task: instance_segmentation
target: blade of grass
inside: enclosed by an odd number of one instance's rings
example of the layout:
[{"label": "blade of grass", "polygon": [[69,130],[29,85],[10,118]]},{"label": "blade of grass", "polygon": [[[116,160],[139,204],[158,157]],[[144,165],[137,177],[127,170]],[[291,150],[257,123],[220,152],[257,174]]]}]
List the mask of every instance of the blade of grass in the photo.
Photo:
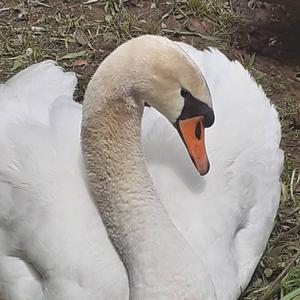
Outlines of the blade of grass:
[{"label": "blade of grass", "polygon": [[282,298],[279,300],[295,300],[299,299],[298,296],[300,297],[300,288],[298,288]]},{"label": "blade of grass", "polygon": [[86,56],[86,52],[84,49],[83,51],[71,53],[69,53],[61,57],[59,60],[68,59],[73,59],[84,56],[85,54]]}]

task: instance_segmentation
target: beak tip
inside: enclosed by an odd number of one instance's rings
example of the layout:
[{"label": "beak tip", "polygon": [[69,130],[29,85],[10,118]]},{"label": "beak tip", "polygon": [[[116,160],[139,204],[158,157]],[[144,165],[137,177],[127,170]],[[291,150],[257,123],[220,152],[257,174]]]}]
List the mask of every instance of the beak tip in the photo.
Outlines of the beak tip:
[{"label": "beak tip", "polygon": [[200,161],[196,161],[193,156],[190,156],[191,159],[194,164],[194,165],[198,172],[201,176],[205,176],[209,171],[210,169],[210,165],[209,160],[207,160],[204,162],[200,163]]},{"label": "beak tip", "polygon": [[210,165],[209,161],[207,161],[207,165],[204,167],[197,167],[197,169],[200,175],[203,176],[207,175],[207,173],[208,173],[210,169]]}]

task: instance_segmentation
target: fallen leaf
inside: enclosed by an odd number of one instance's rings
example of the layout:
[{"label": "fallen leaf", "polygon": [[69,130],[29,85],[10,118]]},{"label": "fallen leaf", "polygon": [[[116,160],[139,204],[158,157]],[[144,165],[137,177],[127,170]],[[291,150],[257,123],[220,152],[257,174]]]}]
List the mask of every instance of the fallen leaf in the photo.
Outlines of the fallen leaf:
[{"label": "fallen leaf", "polygon": [[89,43],[89,39],[87,35],[80,29],[76,29],[75,34],[74,32],[74,37],[76,41],[82,45],[85,45]]},{"label": "fallen leaf", "polygon": [[200,33],[205,33],[209,29],[209,25],[207,21],[203,20],[204,21],[201,21],[196,18],[189,18],[189,29],[193,31],[196,31]]},{"label": "fallen leaf", "polygon": [[78,59],[74,61],[73,66],[84,66],[88,64],[88,61],[85,59]]}]

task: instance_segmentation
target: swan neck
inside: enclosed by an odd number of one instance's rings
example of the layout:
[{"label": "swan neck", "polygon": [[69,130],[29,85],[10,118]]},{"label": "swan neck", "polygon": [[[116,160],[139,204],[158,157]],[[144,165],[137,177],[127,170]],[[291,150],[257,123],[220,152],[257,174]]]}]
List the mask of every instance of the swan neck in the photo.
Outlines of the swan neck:
[{"label": "swan neck", "polygon": [[143,108],[131,99],[106,99],[101,101],[102,105],[94,106],[87,93],[84,105],[82,129],[82,147],[91,191],[96,202],[109,235],[124,264],[128,274],[130,287],[130,299],[154,299],[159,295],[160,299],[198,299],[201,294],[198,288],[202,281],[207,286],[207,277],[201,278],[204,268],[199,259],[189,246],[170,220],[168,215],[158,197],[147,169],[142,154],[140,137],[141,129],[141,118]]}]

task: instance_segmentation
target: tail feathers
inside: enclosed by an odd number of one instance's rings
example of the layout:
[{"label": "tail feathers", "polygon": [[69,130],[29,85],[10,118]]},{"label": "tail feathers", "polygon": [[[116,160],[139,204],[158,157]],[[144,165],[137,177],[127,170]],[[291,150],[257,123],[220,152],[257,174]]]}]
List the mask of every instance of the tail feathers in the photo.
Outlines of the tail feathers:
[{"label": "tail feathers", "polygon": [[53,61],[48,60],[31,66],[20,72],[12,78],[5,84],[0,87],[0,113],[6,108],[11,113],[27,114],[31,115],[34,119],[43,123],[48,123],[49,117],[49,108],[54,101],[59,97],[63,97],[69,101],[73,99],[73,94],[77,81],[75,73],[69,72],[65,72]]},{"label": "tail feathers", "polygon": [[20,72],[4,84],[9,88],[13,89],[15,93],[25,97],[27,99],[32,98],[33,95],[38,96],[50,98],[56,98],[61,95],[64,95],[72,97],[74,89],[77,83],[75,73],[71,72],[66,72],[53,61],[49,60],[43,62],[35,64],[31,66]]},{"label": "tail feathers", "polygon": [[[55,167],[51,161],[56,152],[60,153],[56,147],[63,149],[67,148],[69,152],[76,151],[80,152],[79,135],[81,107],[72,101],[72,96],[77,79],[73,73],[65,73],[52,60],[31,66],[15,76],[5,84],[0,85],[0,147],[1,151],[0,162],[0,199],[10,199],[12,191],[11,187],[23,184],[22,178],[39,178],[40,170],[44,171],[46,179],[48,173],[54,172]],[[9,216],[9,201],[0,202],[0,222]],[[62,139],[70,140],[72,136],[73,147],[63,147]],[[72,162],[77,156],[67,155],[67,149],[61,153],[67,158],[74,158],[67,166],[73,166]],[[59,133],[63,133],[61,138]],[[59,118],[59,124],[56,123]]]}]

